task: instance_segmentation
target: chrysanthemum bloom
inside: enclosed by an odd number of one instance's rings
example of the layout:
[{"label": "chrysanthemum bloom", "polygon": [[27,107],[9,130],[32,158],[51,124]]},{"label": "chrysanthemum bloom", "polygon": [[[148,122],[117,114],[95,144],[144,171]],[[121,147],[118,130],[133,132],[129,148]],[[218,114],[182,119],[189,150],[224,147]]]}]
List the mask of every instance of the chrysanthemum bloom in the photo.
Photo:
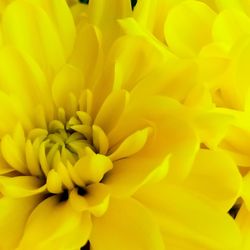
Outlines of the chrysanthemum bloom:
[{"label": "chrysanthemum bloom", "polygon": [[[200,148],[200,134],[191,120],[193,110],[182,105],[177,101],[184,93],[175,86],[193,77],[193,71],[169,52],[146,37],[134,35],[119,37],[119,26],[115,24],[115,18],[132,15],[128,7],[129,1],[109,1],[112,11],[108,12],[106,5],[98,5],[99,1],[92,0],[92,7],[75,22],[65,0],[15,0],[3,10],[1,18],[0,79],[0,118],[1,153],[0,184],[1,195],[0,204],[0,248],[6,250],[29,250],[68,249],[119,250],[208,249],[239,249],[241,238],[239,231],[233,220],[227,213],[237,199],[241,185],[241,177],[235,164],[226,154],[220,151]],[[201,115],[198,124],[203,124]],[[107,34],[114,30],[111,38]],[[98,27],[91,23],[102,24]]]}]

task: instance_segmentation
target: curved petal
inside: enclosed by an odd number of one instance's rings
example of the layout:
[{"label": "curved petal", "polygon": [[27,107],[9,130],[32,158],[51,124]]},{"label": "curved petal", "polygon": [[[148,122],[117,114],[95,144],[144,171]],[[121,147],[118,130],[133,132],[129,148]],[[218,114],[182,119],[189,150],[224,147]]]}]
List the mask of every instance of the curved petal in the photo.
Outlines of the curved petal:
[{"label": "curved petal", "polygon": [[76,111],[74,109],[74,113],[70,108],[70,104],[69,106],[71,94],[72,96],[73,94],[75,98],[79,99],[79,97],[84,86],[84,77],[81,71],[77,68],[71,65],[66,64],[60,71],[59,71],[55,78],[53,82],[52,89],[52,94],[55,102],[58,107],[64,108],[64,109],[69,118],[70,117],[74,115]]},{"label": "curved petal", "polygon": [[244,12],[233,9],[229,10],[228,9],[219,13],[214,22],[212,31],[214,40],[217,42],[221,42],[223,43],[230,49],[234,43],[236,41],[240,38],[249,34],[250,34],[250,19]]},{"label": "curved petal", "polygon": [[152,132],[153,131],[149,128],[145,128],[145,129],[137,131],[129,136],[123,141],[121,143],[118,147],[113,150],[111,149],[113,151],[108,157],[113,161],[114,161],[125,158],[130,157],[135,154],[139,152],[145,145],[148,139],[150,132]]},{"label": "curved petal", "polygon": [[46,191],[46,185],[41,186],[43,184],[42,180],[36,177],[32,176],[24,176],[10,177],[0,176],[0,190],[3,195],[9,197],[17,198],[36,195],[37,194],[42,193]]},{"label": "curved petal", "polygon": [[205,4],[199,1],[188,0],[181,3],[172,8],[169,12],[165,25],[165,36],[168,46],[172,50],[177,54],[182,57],[192,57],[196,55],[204,45],[212,41],[211,32],[212,25],[215,17],[215,12],[211,9]]},{"label": "curved petal", "polygon": [[147,157],[147,155],[139,155],[137,156],[121,160],[114,162],[114,168],[106,174],[102,182],[110,187],[111,194],[116,197],[129,197],[139,189],[145,183],[163,179],[166,175],[168,171],[169,167],[169,156],[161,157]]},{"label": "curved petal", "polygon": [[40,3],[42,8],[46,11],[47,15],[49,16],[55,27],[57,31],[61,41],[64,49],[65,57],[68,58],[72,51],[74,45],[76,32],[73,18],[69,8],[65,0],[38,0],[40,1],[36,1],[36,4]]},{"label": "curved petal", "polygon": [[241,237],[239,230],[235,222],[228,214],[217,207],[209,203],[208,200],[204,200],[196,195],[195,192],[182,187],[169,184],[165,181],[152,185],[145,186],[135,194],[135,198],[139,200],[145,207],[149,208],[160,224],[166,245],[171,247],[171,249],[198,249],[211,250],[226,249],[235,250],[240,249]]},{"label": "curved petal", "polygon": [[97,217],[102,216],[106,211],[108,207],[110,194],[109,192],[109,188],[105,185],[101,183],[96,183],[88,186],[83,190],[84,194],[82,195],[81,196],[81,191],[75,189],[71,191],[70,195],[69,200],[71,203],[73,208],[74,208],[78,211],[88,211]]},{"label": "curved petal", "polygon": [[16,248],[24,230],[25,224],[30,214],[37,204],[40,202],[41,198],[40,196],[31,196],[33,197],[20,198],[16,199],[5,197],[0,198],[0,211],[1,209],[0,218],[0,248],[3,250],[16,249]]},{"label": "curved petal", "polygon": [[0,86],[1,90],[10,95],[12,95],[19,99],[22,105],[21,106],[24,110],[29,116],[33,115],[34,109],[34,105],[42,104],[46,111],[46,116],[51,119],[53,112],[53,107],[51,99],[51,92],[47,81],[44,73],[39,66],[31,57],[24,53],[20,53],[16,48],[6,46],[0,50]]},{"label": "curved petal", "polygon": [[101,107],[93,123],[101,127],[106,134],[110,132],[110,131],[116,124],[119,120],[127,105],[129,95],[127,94],[129,93],[124,90],[118,90],[120,91],[115,91],[108,95]]},{"label": "curved petal", "polygon": [[90,238],[90,242],[93,249],[98,250],[108,249],[111,250],[129,250],[127,249],[136,250],[140,249],[149,250],[155,249],[160,250],[165,249],[159,229],[151,215],[142,205],[133,199],[129,198],[129,199],[120,200],[116,199],[111,199],[109,208],[103,216],[99,218],[93,218],[93,229]]},{"label": "curved petal", "polygon": [[97,27],[89,24],[81,24],[78,28],[77,35],[75,41],[75,45],[69,60],[69,63],[73,65],[82,71],[85,78],[85,87],[92,89],[96,82],[99,78],[102,72],[101,68],[103,65],[103,58],[102,43],[101,36],[100,32]]},{"label": "curved petal", "polygon": [[224,210],[226,212],[234,205],[236,201],[239,196],[241,189],[242,179],[239,171],[236,164],[234,162],[226,153],[220,151],[216,151],[201,149],[197,154],[197,155],[191,170],[188,176],[182,185],[185,188],[190,189],[194,192],[204,197],[209,199],[211,203],[213,203]]},{"label": "curved petal", "polygon": [[37,5],[36,5],[31,1],[17,0],[8,5],[4,13],[2,18],[3,32],[3,36],[6,42],[13,45],[22,51],[25,52],[34,58],[48,74],[50,77],[52,72],[58,70],[65,61],[62,44],[54,26],[45,11]]},{"label": "curved petal", "polygon": [[[34,247],[44,249],[48,249],[53,248],[55,241],[64,243],[68,244],[73,241],[71,237],[77,241],[79,248],[87,241],[91,228],[91,222],[90,217],[88,213],[81,213],[74,210],[73,209],[68,201],[60,202],[58,196],[52,196],[40,203],[32,213],[27,221],[23,236],[19,246],[20,249],[30,249]],[[79,235],[82,231],[83,228],[84,233],[79,239],[75,239],[73,232]],[[74,241],[73,244],[77,244]],[[46,246],[48,248],[43,248]]]}]

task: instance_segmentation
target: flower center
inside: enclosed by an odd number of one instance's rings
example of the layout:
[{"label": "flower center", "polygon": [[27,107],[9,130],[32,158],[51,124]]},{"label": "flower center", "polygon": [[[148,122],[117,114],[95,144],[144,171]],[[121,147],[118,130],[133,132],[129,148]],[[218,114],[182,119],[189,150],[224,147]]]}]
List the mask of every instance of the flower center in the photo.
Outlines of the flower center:
[{"label": "flower center", "polygon": [[[106,144],[107,139],[105,134],[100,127],[92,124],[92,120],[90,116],[87,112],[77,111],[75,115],[67,119],[63,109],[59,109],[57,118],[49,122],[46,129],[42,128],[33,128],[26,137],[22,125],[18,125],[13,134],[13,136],[9,135],[3,136],[1,144],[3,157],[13,170],[19,174],[16,175],[31,175],[46,181],[46,186],[48,191],[53,194],[64,193],[65,190],[71,190],[78,187],[78,194],[85,195],[85,188],[91,184],[100,183],[106,172],[113,168],[112,162],[108,157],[98,152],[106,153],[107,149],[101,144]],[[100,132],[102,135],[102,139],[100,139]]]}]

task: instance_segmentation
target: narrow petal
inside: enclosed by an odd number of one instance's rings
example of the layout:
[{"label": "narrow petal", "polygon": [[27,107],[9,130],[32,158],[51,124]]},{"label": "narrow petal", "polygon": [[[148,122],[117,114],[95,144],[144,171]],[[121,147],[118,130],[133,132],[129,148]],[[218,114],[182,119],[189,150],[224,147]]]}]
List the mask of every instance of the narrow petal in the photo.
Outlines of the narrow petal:
[{"label": "narrow petal", "polygon": [[146,250],[150,250],[154,249],[161,250],[165,249],[160,233],[159,229],[151,215],[143,206],[133,199],[129,198],[124,200],[112,199],[108,211],[102,217],[93,219],[93,230],[90,237],[90,242],[93,249],[98,250],[108,249],[111,250],[129,250],[127,249],[135,250],[142,249]]}]

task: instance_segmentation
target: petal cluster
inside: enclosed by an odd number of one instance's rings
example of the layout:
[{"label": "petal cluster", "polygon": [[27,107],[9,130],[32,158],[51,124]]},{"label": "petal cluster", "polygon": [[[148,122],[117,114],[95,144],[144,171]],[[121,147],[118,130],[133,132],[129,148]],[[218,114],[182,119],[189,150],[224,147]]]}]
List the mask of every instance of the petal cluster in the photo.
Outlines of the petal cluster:
[{"label": "petal cluster", "polygon": [[104,250],[181,250],[247,250],[250,245],[250,199],[249,115],[248,66],[250,34],[250,7],[246,1],[141,0],[132,8],[130,0],[90,0],[88,4],[67,0],[2,0],[0,4],[0,226],[0,250],[75,250],[79,249]]}]

